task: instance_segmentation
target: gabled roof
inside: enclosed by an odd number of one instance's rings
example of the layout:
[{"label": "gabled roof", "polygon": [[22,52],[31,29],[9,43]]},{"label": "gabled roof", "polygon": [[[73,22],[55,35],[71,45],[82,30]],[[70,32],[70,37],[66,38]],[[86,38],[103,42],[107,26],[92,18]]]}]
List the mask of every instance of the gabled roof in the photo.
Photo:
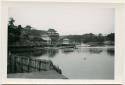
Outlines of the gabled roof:
[{"label": "gabled roof", "polygon": [[54,29],[48,29],[48,32],[56,32],[56,30]]}]

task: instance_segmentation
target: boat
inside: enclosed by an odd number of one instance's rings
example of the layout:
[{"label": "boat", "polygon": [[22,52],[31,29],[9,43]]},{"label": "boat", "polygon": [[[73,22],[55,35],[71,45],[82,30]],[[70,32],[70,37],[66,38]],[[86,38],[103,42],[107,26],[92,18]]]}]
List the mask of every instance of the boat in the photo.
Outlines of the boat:
[{"label": "boat", "polygon": [[62,51],[67,52],[73,52],[75,50],[71,48],[66,48]]}]

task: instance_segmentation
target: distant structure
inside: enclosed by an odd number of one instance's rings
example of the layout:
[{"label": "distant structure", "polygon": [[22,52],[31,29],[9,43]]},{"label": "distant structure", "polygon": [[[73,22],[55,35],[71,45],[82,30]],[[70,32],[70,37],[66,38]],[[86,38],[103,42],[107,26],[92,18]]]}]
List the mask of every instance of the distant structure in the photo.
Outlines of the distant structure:
[{"label": "distant structure", "polygon": [[48,29],[48,31],[43,35],[41,35],[41,38],[46,41],[46,44],[53,45],[55,45],[58,41],[59,37],[59,33],[56,33],[58,32],[54,29],[50,29],[52,28]]},{"label": "distant structure", "polygon": [[51,44],[51,39],[48,34],[43,34],[45,35],[41,35],[41,38],[46,41],[46,44]]},{"label": "distant structure", "polygon": [[64,38],[63,41],[62,45],[63,44],[70,44],[69,39],[68,38]]},{"label": "distant structure", "polygon": [[47,32],[49,36],[55,35],[56,31],[57,30],[53,29],[49,28]]}]

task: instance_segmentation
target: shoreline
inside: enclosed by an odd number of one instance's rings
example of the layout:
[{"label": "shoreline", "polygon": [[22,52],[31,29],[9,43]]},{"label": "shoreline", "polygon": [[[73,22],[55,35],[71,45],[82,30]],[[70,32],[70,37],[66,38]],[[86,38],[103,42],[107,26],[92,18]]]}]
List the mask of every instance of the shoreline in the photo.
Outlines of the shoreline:
[{"label": "shoreline", "polygon": [[38,72],[24,73],[15,73],[7,74],[7,78],[26,78],[27,79],[28,78],[37,79],[35,78],[40,79],[69,79],[67,77],[61,74],[60,74],[53,70],[49,70],[51,71],[44,71]]}]

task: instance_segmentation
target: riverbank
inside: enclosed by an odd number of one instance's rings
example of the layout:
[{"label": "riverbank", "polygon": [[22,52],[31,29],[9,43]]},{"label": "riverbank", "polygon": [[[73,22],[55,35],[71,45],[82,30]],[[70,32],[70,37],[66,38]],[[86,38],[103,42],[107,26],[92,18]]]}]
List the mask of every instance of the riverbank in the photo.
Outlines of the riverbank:
[{"label": "riverbank", "polygon": [[8,75],[7,73],[8,78],[40,78],[47,79],[45,78],[50,79],[52,78],[57,79],[67,79],[66,77],[62,75],[62,72],[60,68],[54,65],[52,61],[48,60],[45,60],[41,59],[43,60],[38,59],[34,59],[26,57],[23,57],[11,54],[8,58],[8,71],[7,69],[8,73],[7,71]]},{"label": "riverbank", "polygon": [[35,72],[27,73],[16,73],[8,74],[7,77],[10,78],[25,78],[38,79],[68,79],[68,78],[61,74],[60,74],[57,72],[53,70],[50,70],[48,71]]}]

